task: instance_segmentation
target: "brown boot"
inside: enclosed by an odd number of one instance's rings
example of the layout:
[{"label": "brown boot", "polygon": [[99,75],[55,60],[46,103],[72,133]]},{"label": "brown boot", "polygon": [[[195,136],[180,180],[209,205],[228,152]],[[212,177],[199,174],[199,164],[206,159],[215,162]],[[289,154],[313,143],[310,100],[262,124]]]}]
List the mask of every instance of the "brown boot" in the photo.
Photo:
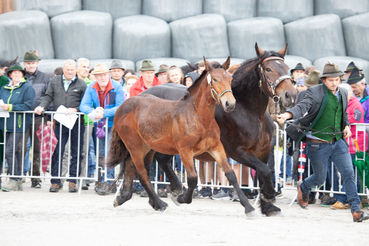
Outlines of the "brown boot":
[{"label": "brown boot", "polygon": [[361,222],[365,220],[368,220],[369,219],[369,215],[368,214],[364,212],[359,210],[359,211],[352,212],[353,220],[355,222]]},{"label": "brown boot", "polygon": [[78,191],[76,184],[77,183],[69,182],[69,192],[74,193]]},{"label": "brown boot", "polygon": [[49,190],[49,192],[58,192],[60,190],[61,186],[58,184],[52,184]]},{"label": "brown boot", "polygon": [[308,200],[309,196],[305,194],[303,194],[299,183],[297,186],[298,197],[298,201],[299,205],[303,208],[306,208],[308,205]]}]

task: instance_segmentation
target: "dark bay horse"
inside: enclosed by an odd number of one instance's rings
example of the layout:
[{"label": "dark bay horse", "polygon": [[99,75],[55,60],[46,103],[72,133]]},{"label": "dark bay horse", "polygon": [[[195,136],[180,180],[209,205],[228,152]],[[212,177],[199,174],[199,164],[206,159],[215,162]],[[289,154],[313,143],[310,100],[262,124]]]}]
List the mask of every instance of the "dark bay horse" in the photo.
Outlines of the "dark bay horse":
[{"label": "dark bay horse", "polygon": [[[227,160],[224,148],[220,140],[220,131],[214,116],[216,104],[219,103],[225,112],[230,112],[234,109],[236,102],[231,89],[231,76],[227,71],[230,61],[229,57],[222,66],[214,66],[208,63],[204,57],[205,70],[192,86],[188,88],[188,93],[181,99],[177,101],[166,100],[150,95],[141,95],[126,100],[120,107],[115,114],[108,160],[108,165],[111,167],[120,163],[127,157],[127,149],[140,179],[141,183],[149,195],[149,202],[155,210],[164,210],[167,206],[153,190],[145,166],[151,162],[154,151],[170,155],[179,154],[187,172],[188,189],[177,197],[177,203],[191,203],[193,191],[197,184],[197,176],[193,162],[194,157],[206,153],[219,163],[223,169],[227,178],[239,195],[241,204],[245,207],[245,211],[249,212],[253,210],[246,197],[240,189],[235,174]],[[115,201],[115,206],[122,204],[125,200],[117,197]]]},{"label": "dark bay horse", "polygon": [[[273,123],[268,112],[266,110],[269,97],[278,102],[278,99],[284,107],[290,107],[295,103],[296,97],[296,91],[288,74],[289,68],[284,62],[283,58],[286,52],[287,45],[278,52],[270,51],[264,51],[255,44],[255,49],[258,57],[246,61],[237,69],[233,76],[232,85],[232,90],[236,100],[236,107],[234,111],[227,113],[220,107],[216,106],[215,117],[221,131],[221,140],[226,150],[227,155],[238,162],[253,168],[257,171],[262,195],[261,200],[261,209],[262,213],[269,216],[281,210],[275,206],[271,202],[275,195],[275,193],[272,182],[272,176],[270,168],[266,164],[270,150],[270,146],[273,130]],[[162,85],[153,87],[144,92],[155,95],[162,98],[175,99],[182,97],[186,92],[186,87],[175,85]],[[171,156],[156,153],[155,157],[169,180],[172,193],[181,189],[181,184],[175,175],[171,167]],[[134,177],[134,170],[132,170],[130,165],[126,165],[125,169],[124,183],[119,198],[127,200],[132,197],[131,184]],[[197,159],[209,160],[209,156],[204,156],[196,157]]]}]

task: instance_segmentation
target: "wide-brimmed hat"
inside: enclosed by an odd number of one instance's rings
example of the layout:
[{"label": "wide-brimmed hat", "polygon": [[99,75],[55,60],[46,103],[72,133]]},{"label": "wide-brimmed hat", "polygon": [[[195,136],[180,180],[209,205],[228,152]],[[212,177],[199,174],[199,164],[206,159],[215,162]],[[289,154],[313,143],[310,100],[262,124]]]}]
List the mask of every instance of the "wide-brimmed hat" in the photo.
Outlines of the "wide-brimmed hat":
[{"label": "wide-brimmed hat", "polygon": [[110,70],[119,68],[120,69],[125,70],[120,60],[114,60],[111,62],[110,69]]},{"label": "wide-brimmed hat", "polygon": [[31,50],[29,51],[28,51],[25,53],[23,61],[25,62],[29,62],[38,61],[40,60],[38,55],[37,52],[38,51]]},{"label": "wide-brimmed hat", "polygon": [[338,66],[335,64],[328,62],[329,63],[325,64],[323,71],[323,74],[319,77],[322,78],[331,77],[335,77],[342,76],[343,74],[343,72],[339,70]]},{"label": "wide-brimmed hat", "polygon": [[159,67],[157,74],[164,72],[167,72],[169,68],[169,66],[165,64],[161,64]]},{"label": "wide-brimmed hat", "polygon": [[22,75],[25,76],[25,71],[22,66],[18,63],[15,64],[9,67],[6,71],[7,76],[9,77],[10,73],[14,71],[20,71],[24,74]]},{"label": "wide-brimmed hat", "polygon": [[358,71],[362,71],[362,69],[358,68],[354,62],[352,60],[348,65],[345,71],[343,72],[346,73],[350,72],[356,67],[360,70]]},{"label": "wide-brimmed hat", "polygon": [[350,75],[348,79],[347,78],[347,83],[350,84],[355,84],[359,82],[364,78],[364,74],[360,73],[359,69],[356,67],[355,66],[352,70]]},{"label": "wide-brimmed hat", "polygon": [[97,64],[94,68],[94,69],[91,74],[95,75],[98,74],[108,73],[109,71],[109,70],[106,64]]},{"label": "wide-brimmed hat", "polygon": [[295,70],[301,70],[305,71],[305,69],[302,64],[303,63],[297,63],[295,67],[296,68],[291,69],[290,71],[291,75]]},{"label": "wide-brimmed hat", "polygon": [[141,71],[155,71],[155,69],[151,61],[149,60],[144,60],[143,62],[142,60],[142,64],[140,70]]},{"label": "wide-brimmed hat", "polygon": [[311,71],[310,73],[304,82],[304,85],[308,87],[311,87],[317,85],[319,83],[319,79],[320,71],[316,70]]}]

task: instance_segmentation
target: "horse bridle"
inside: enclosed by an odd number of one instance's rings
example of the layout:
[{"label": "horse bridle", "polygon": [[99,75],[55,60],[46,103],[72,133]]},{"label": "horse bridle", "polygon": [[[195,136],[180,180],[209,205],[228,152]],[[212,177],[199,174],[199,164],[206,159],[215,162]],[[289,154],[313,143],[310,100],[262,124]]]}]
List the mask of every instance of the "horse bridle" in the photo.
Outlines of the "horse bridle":
[{"label": "horse bridle", "polygon": [[225,94],[229,92],[233,93],[231,89],[225,89],[222,93],[218,94],[216,90],[214,88],[212,82],[213,81],[212,77],[209,72],[207,76],[208,85],[209,83],[211,90],[211,95],[214,100],[218,103],[220,102],[220,98]]},{"label": "horse bridle", "polygon": [[272,94],[273,95],[270,95],[275,103],[279,103],[280,98],[275,93],[275,91],[279,84],[283,81],[287,79],[291,79],[292,78],[288,75],[283,75],[281,76],[275,81],[274,82],[265,75],[265,73],[263,65],[264,62],[272,60],[279,60],[284,61],[284,59],[280,57],[276,56],[270,56],[272,57],[265,58],[258,66],[260,70],[260,74],[261,74],[259,82],[259,87],[261,87],[263,80],[262,82],[262,78],[266,83],[269,89],[271,90]]}]

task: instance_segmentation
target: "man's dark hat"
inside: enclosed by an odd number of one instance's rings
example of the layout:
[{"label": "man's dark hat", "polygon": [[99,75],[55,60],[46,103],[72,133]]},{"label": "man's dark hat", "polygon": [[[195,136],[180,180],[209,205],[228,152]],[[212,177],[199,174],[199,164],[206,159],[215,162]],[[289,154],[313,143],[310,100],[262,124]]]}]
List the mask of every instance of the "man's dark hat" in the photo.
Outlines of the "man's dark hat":
[{"label": "man's dark hat", "polygon": [[329,62],[326,64],[325,65],[323,70],[323,74],[319,77],[321,78],[330,77],[338,77],[343,75],[343,72],[340,71],[337,65]]},{"label": "man's dark hat", "polygon": [[305,71],[305,69],[302,64],[303,63],[296,63],[298,64],[294,67],[296,68],[291,69],[290,71],[291,75],[295,70],[301,70]]},{"label": "man's dark hat", "polygon": [[125,70],[120,60],[113,60],[111,63],[109,71],[110,70],[118,68],[124,70]]},{"label": "man's dark hat", "polygon": [[18,55],[14,60],[10,60],[10,61],[4,59],[0,59],[0,67],[9,67],[16,63],[18,58]]},{"label": "man's dark hat", "polygon": [[[357,68],[356,64],[352,61],[348,64],[348,65],[345,71],[343,72],[347,73],[350,72],[356,67]],[[359,68],[359,71],[361,71],[363,70]]]},{"label": "man's dark hat", "polygon": [[20,71],[24,74],[22,75],[25,76],[25,71],[22,66],[18,63],[15,64],[9,67],[6,71],[7,77],[9,77],[10,73],[13,71]]},{"label": "man's dark hat", "polygon": [[347,78],[347,83],[350,84],[355,84],[359,82],[364,78],[364,74],[360,73],[359,69],[356,67],[355,66],[352,70],[350,75],[348,79]]},{"label": "man's dark hat", "polygon": [[31,62],[38,61],[40,60],[38,55],[37,52],[38,51],[32,50],[28,51],[27,51],[24,56],[24,60],[22,61],[27,62]]}]

